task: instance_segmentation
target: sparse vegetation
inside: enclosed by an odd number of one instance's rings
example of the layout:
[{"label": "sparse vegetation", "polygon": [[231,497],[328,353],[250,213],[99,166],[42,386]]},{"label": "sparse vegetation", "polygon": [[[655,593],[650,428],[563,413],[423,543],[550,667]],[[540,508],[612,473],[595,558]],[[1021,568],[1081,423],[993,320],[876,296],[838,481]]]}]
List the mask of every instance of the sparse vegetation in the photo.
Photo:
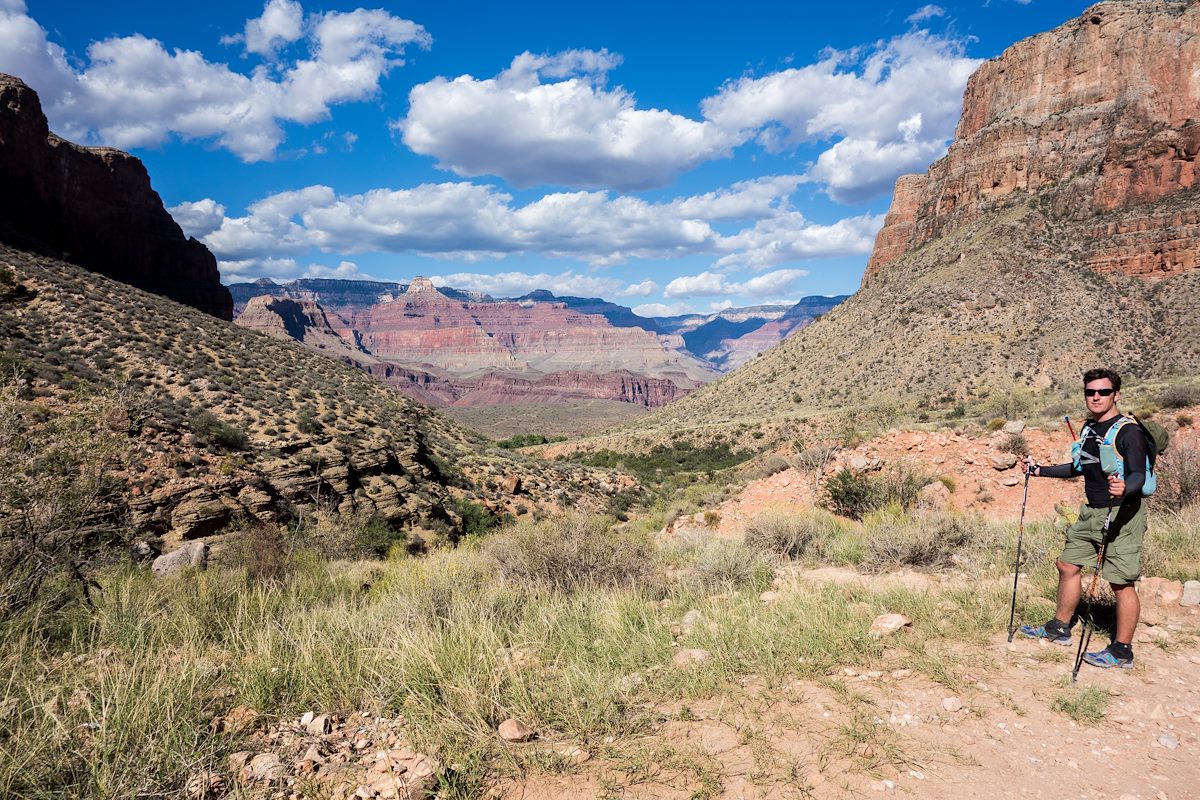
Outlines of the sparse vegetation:
[{"label": "sparse vegetation", "polygon": [[1093,686],[1065,685],[1052,701],[1052,710],[1064,713],[1078,723],[1086,725],[1096,725],[1103,721],[1111,695],[1108,690]]},{"label": "sparse vegetation", "polygon": [[916,504],[920,490],[932,480],[929,476],[903,464],[894,464],[877,472],[859,471],[843,468],[825,480],[823,487],[826,495],[824,506],[836,514],[858,520],[871,511],[895,504],[904,509],[912,508]]},{"label": "sparse vegetation", "polygon": [[528,434],[518,434],[497,442],[497,446],[506,449],[514,449],[557,442],[566,441],[566,436],[548,436],[530,433]]}]

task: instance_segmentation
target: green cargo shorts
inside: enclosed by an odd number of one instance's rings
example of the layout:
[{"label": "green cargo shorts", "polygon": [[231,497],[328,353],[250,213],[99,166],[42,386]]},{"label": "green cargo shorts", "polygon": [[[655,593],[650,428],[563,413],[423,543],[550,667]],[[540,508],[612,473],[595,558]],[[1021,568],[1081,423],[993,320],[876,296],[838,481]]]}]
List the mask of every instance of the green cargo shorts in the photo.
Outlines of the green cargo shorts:
[{"label": "green cargo shorts", "polygon": [[[1140,502],[1114,509],[1109,531],[1109,541],[1101,574],[1110,584],[1132,584],[1139,578],[1142,543],[1147,526],[1146,503]],[[1101,532],[1108,509],[1101,507],[1092,507],[1085,504],[1080,507],[1078,520],[1066,530],[1066,543],[1059,560],[1065,563],[1085,567],[1095,565],[1101,540]]]}]

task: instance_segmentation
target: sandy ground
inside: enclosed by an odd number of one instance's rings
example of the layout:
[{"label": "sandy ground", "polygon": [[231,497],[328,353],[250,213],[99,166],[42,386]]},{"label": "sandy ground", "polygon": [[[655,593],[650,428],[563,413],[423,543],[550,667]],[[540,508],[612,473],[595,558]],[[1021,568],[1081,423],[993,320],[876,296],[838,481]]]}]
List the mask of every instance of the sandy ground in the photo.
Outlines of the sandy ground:
[{"label": "sandy ground", "polygon": [[[540,776],[498,787],[495,794],[508,800],[549,800],[553,798],[833,798],[888,795],[922,798],[1084,798],[1088,800],[1182,800],[1200,795],[1200,648],[1193,636],[1200,631],[1200,610],[1175,607],[1159,612],[1157,621],[1170,638],[1168,646],[1137,645],[1135,670],[1101,670],[1084,665],[1077,686],[1102,689],[1110,693],[1104,722],[1083,726],[1053,707],[1055,698],[1066,691],[1075,650],[1019,638],[1011,646],[1001,634],[980,651],[972,666],[954,673],[954,689],[906,672],[897,652],[888,668],[862,675],[847,667],[823,684],[802,680],[773,691],[749,681],[738,699],[712,700],[664,709],[669,720],[643,740],[647,753],[666,743],[720,777],[705,787],[690,769],[649,759],[649,766],[630,773],[626,761],[595,758],[574,775]],[[851,704],[837,685],[864,699]],[[865,735],[847,735],[846,728],[869,732]]]}]

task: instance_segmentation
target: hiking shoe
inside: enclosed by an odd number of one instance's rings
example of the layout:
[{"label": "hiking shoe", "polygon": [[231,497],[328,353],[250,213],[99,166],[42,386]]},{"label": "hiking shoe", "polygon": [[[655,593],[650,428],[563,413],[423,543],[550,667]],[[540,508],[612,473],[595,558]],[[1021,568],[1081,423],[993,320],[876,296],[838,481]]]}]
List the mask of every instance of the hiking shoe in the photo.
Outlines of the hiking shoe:
[{"label": "hiking shoe", "polygon": [[1062,646],[1069,646],[1073,640],[1069,629],[1061,629],[1048,624],[1035,626],[1031,625],[1024,625],[1019,628],[1019,632],[1025,637],[1045,639],[1051,643]]},{"label": "hiking shoe", "polygon": [[1115,667],[1123,669],[1133,669],[1133,657],[1125,658],[1114,654],[1110,648],[1105,648],[1104,650],[1086,653],[1083,657],[1083,661],[1093,666],[1105,669]]}]

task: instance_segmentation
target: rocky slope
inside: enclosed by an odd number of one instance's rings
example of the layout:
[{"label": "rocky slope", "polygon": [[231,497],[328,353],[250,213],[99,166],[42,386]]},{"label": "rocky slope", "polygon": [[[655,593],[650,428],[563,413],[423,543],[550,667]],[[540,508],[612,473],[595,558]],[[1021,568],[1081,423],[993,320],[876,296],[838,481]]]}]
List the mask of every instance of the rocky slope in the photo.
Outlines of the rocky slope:
[{"label": "rocky slope", "polygon": [[17,78],[0,73],[0,242],[56,256],[93,271],[194,307],[225,320],[233,319],[230,293],[220,283],[215,257],[199,242],[184,236],[151,186],[147,171],[139,160],[117,149],[81,147],[51,134],[37,94]]},{"label": "rocky slope", "polygon": [[860,292],[815,323],[724,379],[637,423],[643,430],[801,418],[817,409],[920,407],[932,412],[1021,388],[1075,387],[1081,370],[1103,363],[1141,379],[1200,369],[1200,271],[1192,268],[1200,237],[1200,192],[1195,183],[1196,84],[1200,3],[1138,0],[1098,5],[1053,31],[1020,42],[980,68],[968,84],[958,136],[948,155],[922,176],[902,178]]},{"label": "rocky slope", "polygon": [[[547,464],[491,450],[487,442],[393,391],[358,370],[312,350],[237,327],[195,310],[60,261],[0,246],[0,338],[4,368],[28,382],[26,413],[49,418],[95,389],[118,391],[124,412],[111,420],[113,434],[121,438],[129,460],[119,475],[129,530],[162,536],[167,546],[209,535],[237,521],[294,521],[297,515],[378,515],[395,528],[423,531],[421,537],[453,535],[459,524],[462,500],[513,513],[563,504],[598,505],[629,482],[583,468]],[[314,311],[291,302],[292,319]]]}]

